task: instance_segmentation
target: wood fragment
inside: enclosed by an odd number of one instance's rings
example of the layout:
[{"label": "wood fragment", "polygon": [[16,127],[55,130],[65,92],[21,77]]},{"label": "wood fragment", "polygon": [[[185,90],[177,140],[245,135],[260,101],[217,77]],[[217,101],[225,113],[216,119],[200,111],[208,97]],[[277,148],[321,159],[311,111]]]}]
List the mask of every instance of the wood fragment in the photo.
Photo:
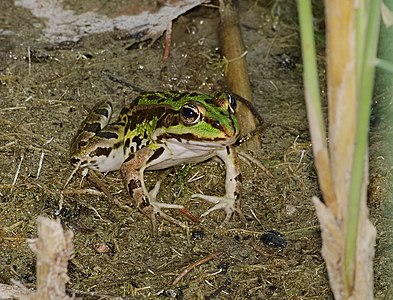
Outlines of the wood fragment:
[{"label": "wood fragment", "polygon": [[69,296],[65,293],[65,286],[69,279],[67,275],[67,268],[68,262],[73,253],[73,245],[72,240],[73,236],[73,232],[71,231],[64,232],[59,220],[54,220],[44,217],[38,217],[37,221],[38,231],[38,238],[34,239],[28,240],[30,247],[37,256],[36,270],[37,270],[37,291],[27,299],[34,300],[47,300],[51,299],[55,300],[69,300],[74,298]]}]

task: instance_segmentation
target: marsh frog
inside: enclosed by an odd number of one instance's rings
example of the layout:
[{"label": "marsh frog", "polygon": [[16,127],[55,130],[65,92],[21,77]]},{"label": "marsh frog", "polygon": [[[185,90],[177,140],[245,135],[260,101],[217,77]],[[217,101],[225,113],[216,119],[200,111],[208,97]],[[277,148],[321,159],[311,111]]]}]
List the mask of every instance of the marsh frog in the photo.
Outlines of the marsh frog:
[{"label": "marsh frog", "polygon": [[226,165],[225,196],[211,196],[200,194],[193,194],[192,198],[200,198],[215,204],[201,216],[205,216],[214,210],[223,209],[226,214],[223,224],[229,221],[235,211],[242,217],[239,200],[241,189],[241,174],[237,155],[232,146],[239,137],[239,124],[235,115],[236,105],[236,96],[228,93],[219,93],[212,95],[193,93],[166,91],[168,92],[145,92],[141,94],[128,106],[122,109],[117,120],[113,123],[109,123],[112,113],[112,105],[108,102],[103,102],[96,105],[81,125],[71,144],[71,163],[76,167],[104,172],[120,170],[128,193],[134,199],[137,209],[150,218],[155,229],[156,227],[156,215],[175,223],[175,219],[166,214],[162,209],[183,209],[182,205],[162,203],[156,200],[159,187],[159,182],[151,192],[147,190],[144,180],[144,172],[164,169],[184,163],[199,163],[215,156],[219,157]]}]

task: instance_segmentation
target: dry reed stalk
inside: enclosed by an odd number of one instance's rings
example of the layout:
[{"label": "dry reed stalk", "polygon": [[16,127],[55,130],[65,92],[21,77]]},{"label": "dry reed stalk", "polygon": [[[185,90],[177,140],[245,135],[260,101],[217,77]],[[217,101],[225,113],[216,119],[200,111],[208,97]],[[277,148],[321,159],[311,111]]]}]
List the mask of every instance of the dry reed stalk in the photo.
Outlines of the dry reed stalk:
[{"label": "dry reed stalk", "polygon": [[[226,70],[226,80],[229,90],[249,101],[252,102],[252,96],[246,61],[245,58],[246,52],[239,25],[239,19],[237,11],[234,8],[231,0],[220,0],[220,39],[221,53],[222,55],[228,63]],[[255,129],[257,125],[255,118],[251,111],[243,104],[239,102],[238,103],[239,108],[237,112],[237,116],[239,120],[240,128],[243,135],[247,134]],[[244,143],[246,148],[250,150],[256,150],[260,148],[260,144],[258,136],[255,135],[253,138]]]}]

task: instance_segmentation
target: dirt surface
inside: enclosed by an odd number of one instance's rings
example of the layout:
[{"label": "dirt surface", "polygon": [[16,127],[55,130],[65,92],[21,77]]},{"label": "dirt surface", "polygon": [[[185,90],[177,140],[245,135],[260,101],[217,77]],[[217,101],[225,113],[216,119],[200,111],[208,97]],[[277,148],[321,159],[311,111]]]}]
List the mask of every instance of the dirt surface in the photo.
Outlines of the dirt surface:
[{"label": "dirt surface", "polygon": [[[199,224],[189,222],[187,231],[165,222],[160,223],[158,236],[152,235],[150,222],[135,209],[130,213],[113,204],[104,195],[96,195],[94,186],[77,175],[63,188],[72,171],[69,161],[69,142],[89,110],[97,101],[110,100],[114,105],[116,114],[142,90],[172,90],[214,92],[225,88],[217,40],[218,10],[211,7],[199,7],[180,17],[174,24],[170,57],[166,66],[162,63],[164,39],[149,43],[131,45],[123,35],[113,32],[90,35],[75,43],[53,44],[42,39],[40,33],[44,22],[32,16],[27,9],[14,6],[13,1],[3,0],[0,5],[0,283],[9,284],[13,279],[32,289],[35,285],[35,259],[25,240],[36,235],[36,217],[42,215],[60,219],[65,228],[74,231],[75,254],[69,265],[69,293],[85,299],[161,299],[172,297],[178,299],[332,299],[324,263],[320,254],[321,242],[317,219],[310,198],[314,195],[320,196],[314,169],[303,94],[299,39],[295,1],[280,6],[280,16],[276,21],[272,16],[274,1],[241,1],[242,30],[248,50],[247,58],[255,105],[269,125],[262,134],[262,147],[254,156],[272,173],[272,177],[250,162],[242,161],[243,179],[242,207],[248,223],[242,224],[237,216],[223,228],[218,228],[225,215],[221,212],[212,213]],[[382,143],[386,132],[392,132],[392,128],[380,114],[392,105],[385,91],[377,90],[370,149],[371,165],[370,203],[372,219],[378,230],[375,266],[375,295],[380,299],[392,299],[388,265],[392,262],[391,221],[386,214],[393,202],[386,191],[392,190],[391,162],[387,156],[389,148]],[[184,204],[194,215],[201,215],[210,205],[189,197],[196,192],[219,195],[224,193],[224,166],[215,160],[195,165],[186,165],[145,174],[150,188],[161,179],[160,200]],[[120,172],[112,172],[103,179],[117,200],[133,206],[123,187]],[[287,242],[286,248],[268,246],[261,241],[261,236],[272,230],[279,231]],[[186,267],[207,257],[214,258],[195,268],[174,285],[173,281]],[[324,76],[323,39],[318,40],[322,80]],[[316,18],[316,30],[323,36],[323,20]],[[178,220],[187,221],[182,215],[171,212]],[[68,8],[72,7],[73,1],[67,1]]]}]

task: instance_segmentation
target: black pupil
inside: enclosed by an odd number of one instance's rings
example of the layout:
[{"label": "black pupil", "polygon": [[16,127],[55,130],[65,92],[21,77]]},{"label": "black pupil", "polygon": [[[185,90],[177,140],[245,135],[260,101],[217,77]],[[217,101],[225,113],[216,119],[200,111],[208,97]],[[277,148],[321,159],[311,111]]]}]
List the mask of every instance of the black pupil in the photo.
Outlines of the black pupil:
[{"label": "black pupil", "polygon": [[195,120],[198,116],[197,112],[193,108],[189,107],[184,107],[183,112],[182,112],[184,117],[187,119]]}]

